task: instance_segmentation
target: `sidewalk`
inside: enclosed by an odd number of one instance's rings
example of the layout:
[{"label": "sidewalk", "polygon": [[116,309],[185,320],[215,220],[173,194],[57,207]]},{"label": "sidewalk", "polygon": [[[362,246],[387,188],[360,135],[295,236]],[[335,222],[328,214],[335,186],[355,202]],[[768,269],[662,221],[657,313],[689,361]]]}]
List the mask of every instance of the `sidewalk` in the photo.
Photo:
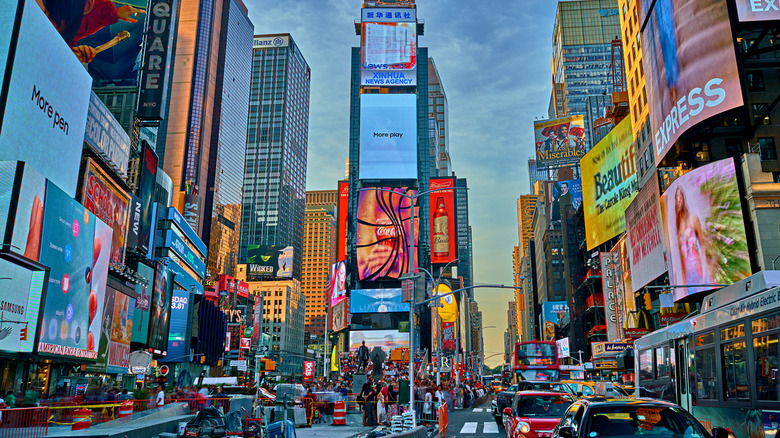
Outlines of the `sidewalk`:
[{"label": "sidewalk", "polygon": [[360,426],[333,426],[329,424],[316,424],[308,428],[297,428],[295,430],[297,438],[312,438],[316,437],[339,438],[346,438],[353,437],[364,432],[370,431],[373,428]]}]

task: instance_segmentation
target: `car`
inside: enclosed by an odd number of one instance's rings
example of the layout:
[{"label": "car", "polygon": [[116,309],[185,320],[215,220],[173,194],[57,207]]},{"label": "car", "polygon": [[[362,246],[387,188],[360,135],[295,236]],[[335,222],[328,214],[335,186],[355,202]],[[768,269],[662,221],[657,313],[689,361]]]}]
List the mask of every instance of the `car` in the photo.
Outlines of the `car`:
[{"label": "car", "polygon": [[655,438],[689,437],[712,438],[728,438],[727,430],[715,427],[710,434],[689,412],[678,405],[665,401],[649,399],[618,399],[602,397],[585,397],[571,404],[551,434],[551,438],[586,438],[651,436]]},{"label": "car", "polygon": [[490,383],[490,388],[492,392],[497,393],[503,391],[504,389],[503,383],[497,380],[495,380]]},{"label": "car", "polygon": [[569,406],[575,401],[570,394],[562,392],[536,391],[520,391],[515,395],[511,407],[504,408],[503,419],[507,438],[543,438],[551,436],[554,428],[560,421]]},{"label": "car", "polygon": [[576,393],[567,383],[552,381],[529,381],[523,380],[514,385],[510,386],[507,390],[496,394],[494,401],[491,405],[493,415],[497,424],[502,424],[502,415],[504,408],[511,406],[513,398],[518,391],[536,390],[541,391],[545,391],[564,392],[576,397]]}]

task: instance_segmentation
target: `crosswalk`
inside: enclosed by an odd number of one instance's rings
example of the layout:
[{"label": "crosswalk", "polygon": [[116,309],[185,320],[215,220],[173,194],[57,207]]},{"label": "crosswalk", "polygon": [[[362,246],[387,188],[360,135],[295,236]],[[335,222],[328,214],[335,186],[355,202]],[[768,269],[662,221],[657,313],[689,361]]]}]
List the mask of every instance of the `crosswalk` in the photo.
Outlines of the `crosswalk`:
[{"label": "crosswalk", "polygon": [[[469,434],[477,434],[478,432],[480,422],[465,422],[459,433],[460,435]],[[498,434],[499,432],[498,426],[493,420],[488,422],[483,422],[482,433],[485,434]]]}]

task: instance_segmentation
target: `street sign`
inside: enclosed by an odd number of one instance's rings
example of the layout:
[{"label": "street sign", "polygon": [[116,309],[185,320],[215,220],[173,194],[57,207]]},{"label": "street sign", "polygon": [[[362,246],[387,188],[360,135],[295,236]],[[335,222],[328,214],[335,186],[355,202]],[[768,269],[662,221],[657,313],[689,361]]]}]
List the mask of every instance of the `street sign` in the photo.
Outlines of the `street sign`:
[{"label": "street sign", "polygon": [[267,352],[269,349],[269,347],[267,346],[261,346],[260,349],[261,352]]},{"label": "street sign", "polygon": [[414,280],[410,279],[402,281],[402,301],[406,302],[410,302],[414,293]]}]

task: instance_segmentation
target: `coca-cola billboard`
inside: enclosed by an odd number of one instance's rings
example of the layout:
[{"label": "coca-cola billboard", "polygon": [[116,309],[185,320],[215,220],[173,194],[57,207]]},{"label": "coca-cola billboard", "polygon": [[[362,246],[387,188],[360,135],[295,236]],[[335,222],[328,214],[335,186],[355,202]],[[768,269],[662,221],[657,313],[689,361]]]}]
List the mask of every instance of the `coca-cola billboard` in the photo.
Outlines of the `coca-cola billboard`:
[{"label": "coca-cola billboard", "polygon": [[[386,188],[382,189],[360,191],[357,212],[357,254],[358,274],[360,280],[378,280],[384,278],[399,278],[402,274],[410,272],[409,247],[411,233],[410,228],[411,196],[416,196],[417,190],[406,188]],[[415,246],[417,246],[418,227],[416,222],[415,227]],[[417,208],[415,197],[415,215]]]},{"label": "coca-cola billboard", "polygon": [[431,263],[436,264],[445,264],[457,258],[456,206],[454,189],[442,190],[455,187],[455,178],[430,178],[430,219],[431,223],[430,227],[431,233],[430,239],[431,245]]}]

